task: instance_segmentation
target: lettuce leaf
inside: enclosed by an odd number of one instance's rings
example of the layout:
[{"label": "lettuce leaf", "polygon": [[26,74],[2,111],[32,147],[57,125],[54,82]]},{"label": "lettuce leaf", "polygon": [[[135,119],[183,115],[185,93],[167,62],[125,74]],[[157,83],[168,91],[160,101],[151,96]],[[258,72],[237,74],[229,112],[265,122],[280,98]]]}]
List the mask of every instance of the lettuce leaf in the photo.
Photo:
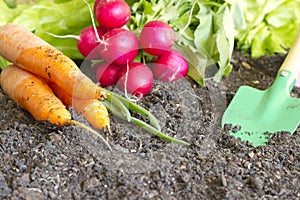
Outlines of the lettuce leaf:
[{"label": "lettuce leaf", "polygon": [[[92,24],[90,15],[87,4],[82,0],[68,0],[70,1],[61,0],[51,1],[43,0],[28,4],[19,4],[13,8],[8,7],[4,1],[0,1],[0,26],[7,23],[14,23],[25,27],[57,48],[62,51],[68,56],[73,59],[84,59],[77,49],[77,48],[75,39],[62,39],[51,36],[47,33],[51,33],[57,35],[78,35],[82,29]],[[93,7],[94,0],[86,0]]]},{"label": "lettuce leaf", "polygon": [[276,53],[286,53],[288,48],[292,46],[296,38],[299,29],[300,21],[300,0],[246,0],[241,4],[240,4],[242,16],[244,17],[245,26],[237,26],[235,27],[238,33],[236,36],[237,44],[237,48],[245,52],[251,52],[252,57],[256,58],[265,55],[273,55]]}]

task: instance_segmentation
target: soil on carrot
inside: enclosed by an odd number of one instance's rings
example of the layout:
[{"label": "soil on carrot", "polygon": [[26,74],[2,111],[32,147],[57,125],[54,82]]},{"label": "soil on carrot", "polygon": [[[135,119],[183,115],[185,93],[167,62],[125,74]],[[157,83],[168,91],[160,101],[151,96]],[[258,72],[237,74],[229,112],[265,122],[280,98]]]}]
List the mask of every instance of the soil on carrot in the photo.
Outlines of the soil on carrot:
[{"label": "soil on carrot", "polygon": [[[172,144],[143,131],[139,128],[111,116],[111,127],[112,133],[108,139],[114,151],[109,151],[101,141],[80,128],[73,126],[56,127],[46,122],[37,122],[26,112],[21,109],[1,91],[0,96],[0,199],[160,199],[300,199],[300,140],[299,129],[292,135],[285,132],[273,134],[268,146],[255,147],[229,135],[220,125],[220,119],[228,103],[241,85],[248,85],[261,89],[268,88],[274,79],[277,70],[281,65],[285,55],[278,55],[270,57],[265,57],[255,60],[248,55],[241,55],[237,50],[232,57],[233,69],[231,75],[217,84],[208,80],[206,87],[200,87],[188,78],[174,84],[156,83],[151,94],[146,97],[140,104],[148,109],[158,117],[164,133],[191,143],[189,147]],[[75,119],[85,123],[83,118],[73,113]],[[297,96],[300,92],[295,89],[292,93]]]}]

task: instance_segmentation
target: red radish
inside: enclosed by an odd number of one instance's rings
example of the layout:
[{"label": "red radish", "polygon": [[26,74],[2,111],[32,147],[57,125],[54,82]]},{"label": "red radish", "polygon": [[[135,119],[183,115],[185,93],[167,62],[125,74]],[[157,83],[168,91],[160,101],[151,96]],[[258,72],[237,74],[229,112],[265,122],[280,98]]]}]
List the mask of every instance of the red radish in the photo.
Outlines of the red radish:
[{"label": "red radish", "polygon": [[132,94],[140,98],[142,98],[142,97],[150,92],[152,88],[154,83],[154,79],[153,74],[149,67],[148,68],[145,64],[138,62],[133,62],[123,67],[122,68],[119,73],[119,80],[117,84],[120,90],[124,91],[130,94]]},{"label": "red radish", "polygon": [[154,62],[151,67],[155,78],[158,79],[162,81],[169,82],[175,81],[181,78],[186,76],[188,72],[188,63],[184,57],[178,52],[174,50],[170,50],[170,51],[166,53],[159,56]]},{"label": "red radish", "polygon": [[95,15],[96,8],[100,0],[95,0],[94,3],[93,10],[94,8],[94,13]]},{"label": "red radish", "polygon": [[98,80],[98,84],[103,87],[114,85],[117,83],[119,75],[119,72],[122,67],[122,66],[111,64],[104,62],[103,63],[97,64],[95,65],[96,71],[96,76]]},{"label": "red radish", "polygon": [[[93,26],[89,26],[89,27],[84,28],[80,33],[77,43],[77,47],[80,53],[85,57],[91,59],[100,59],[101,56],[100,55],[98,48],[95,48],[99,45],[99,41],[97,41],[97,37]],[[97,32],[100,38],[106,31],[106,30],[100,27],[96,27]]]},{"label": "red radish", "polygon": [[166,23],[162,22],[163,21],[153,20],[155,21],[151,21],[144,25],[140,35],[140,43],[142,48],[149,54],[157,56],[162,54],[169,50],[172,46],[175,40],[175,33],[171,27]]},{"label": "red radish", "polygon": [[[45,32],[48,34],[52,36],[52,37],[61,38],[72,38],[77,40],[77,48],[82,55],[87,58],[92,59],[100,59],[99,49],[97,52],[96,48],[99,44],[100,43],[104,43],[100,38],[106,31],[106,30],[100,27],[92,26],[84,28],[79,35],[57,35],[49,32]],[[97,35],[96,33],[97,30]]]},{"label": "red radish", "polygon": [[121,28],[123,26],[129,21],[131,13],[129,5],[123,0],[99,0],[95,2],[94,9],[95,16],[97,21],[98,21],[99,25],[107,29]]},{"label": "red radish", "polygon": [[99,46],[100,54],[103,59],[107,62],[112,63],[119,65],[123,65],[129,63],[133,61],[137,55],[139,50],[139,43],[138,39],[134,33],[128,30],[119,28],[121,29],[113,29],[104,34],[103,37],[104,42]]}]

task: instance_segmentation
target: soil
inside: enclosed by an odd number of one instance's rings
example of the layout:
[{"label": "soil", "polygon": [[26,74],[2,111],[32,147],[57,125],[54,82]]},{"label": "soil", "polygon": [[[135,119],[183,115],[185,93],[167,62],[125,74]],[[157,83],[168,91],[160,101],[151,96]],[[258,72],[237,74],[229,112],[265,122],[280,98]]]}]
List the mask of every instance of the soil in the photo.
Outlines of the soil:
[{"label": "soil", "polygon": [[[273,134],[270,141],[266,146],[254,147],[250,144],[240,141],[221,128],[220,121],[222,114],[238,88],[242,85],[249,85],[256,88],[264,89],[270,86],[285,56],[280,54],[272,57],[264,57],[254,60],[248,55],[242,55],[236,50],[232,59],[233,69],[230,75],[219,83],[208,80],[206,87],[201,87],[189,79],[184,79],[173,84],[156,83],[152,93],[139,103],[156,115],[160,122],[163,132],[171,136],[182,139],[191,143],[189,147],[173,144],[143,131],[139,128],[111,116],[111,123],[112,135],[108,138],[113,150],[109,151],[99,139],[75,126],[56,127],[47,122],[35,121],[30,114],[20,108],[1,91],[0,96],[0,199],[131,199],[287,199],[300,199],[300,128],[292,135],[285,132]],[[73,113],[74,118],[86,124],[82,117]],[[295,89],[292,93],[297,96],[300,92]]]}]

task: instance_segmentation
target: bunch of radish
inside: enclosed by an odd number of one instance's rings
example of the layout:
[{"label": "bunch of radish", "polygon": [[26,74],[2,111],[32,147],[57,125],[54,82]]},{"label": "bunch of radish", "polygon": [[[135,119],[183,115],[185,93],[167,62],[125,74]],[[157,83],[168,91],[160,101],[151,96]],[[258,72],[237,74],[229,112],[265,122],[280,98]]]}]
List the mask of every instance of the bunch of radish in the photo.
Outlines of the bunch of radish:
[{"label": "bunch of radish", "polygon": [[[96,61],[94,67],[99,86],[106,87],[115,85],[121,90],[129,94],[134,95],[140,98],[149,93],[153,87],[154,79],[168,82],[172,82],[186,76],[188,71],[188,64],[184,57],[178,52],[172,49],[176,36],[174,31],[167,23],[160,21],[150,21],[144,25],[139,35],[127,28],[126,25],[130,18],[131,12],[129,5],[123,0],[96,0],[94,4],[94,14],[98,24],[90,27],[86,27],[79,35],[77,45],[78,49],[85,58]],[[141,54],[147,55],[152,58],[150,63],[145,63],[141,58]]]}]

